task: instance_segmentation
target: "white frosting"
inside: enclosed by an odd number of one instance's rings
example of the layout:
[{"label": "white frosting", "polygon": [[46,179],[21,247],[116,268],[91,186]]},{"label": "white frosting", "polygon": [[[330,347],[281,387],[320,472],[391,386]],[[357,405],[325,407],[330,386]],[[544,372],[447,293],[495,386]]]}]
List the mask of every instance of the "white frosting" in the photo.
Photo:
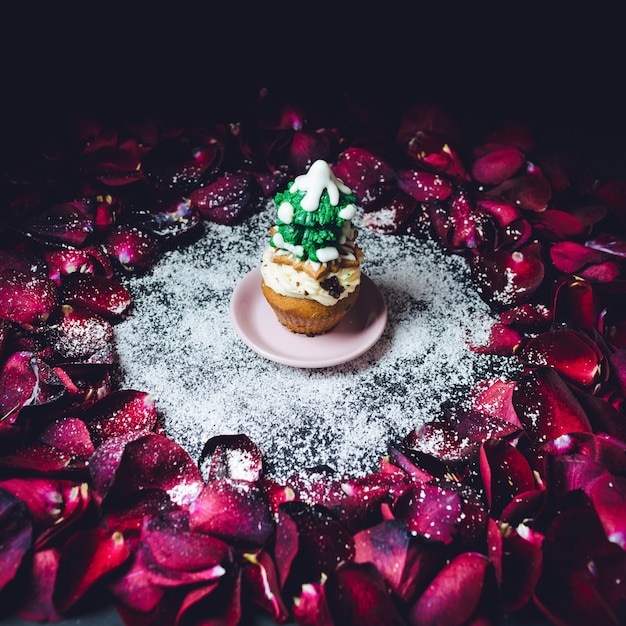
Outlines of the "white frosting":
[{"label": "white frosting", "polygon": [[289,201],[285,201],[280,204],[277,210],[277,216],[283,223],[287,224],[291,224],[294,214],[294,208]]},{"label": "white frosting", "polygon": [[336,178],[327,162],[321,160],[317,160],[312,164],[307,173],[296,177],[290,189],[291,192],[304,191],[305,195],[301,202],[301,207],[306,211],[312,212],[318,209],[320,200],[324,191],[328,192],[330,201],[333,206],[337,206],[340,198],[340,192],[347,194],[351,193],[350,188],[345,185],[340,179]]},{"label": "white frosting", "polygon": [[360,283],[361,272],[359,266],[340,268],[338,272],[331,274],[337,277],[339,283],[344,289],[339,298],[335,298],[322,288],[318,280],[310,276],[306,272],[295,269],[292,265],[287,263],[283,264],[274,262],[272,258],[275,252],[270,245],[264,252],[261,268],[262,277],[266,285],[281,295],[292,297],[312,299],[326,306],[330,306],[352,293]]},{"label": "white frosting", "polygon": [[321,263],[325,263],[339,258],[339,252],[336,247],[330,246],[320,248],[316,251],[318,259]]},{"label": "white frosting", "polygon": [[346,220],[351,220],[355,217],[357,209],[354,204],[349,204],[339,211],[338,215],[341,219]]}]

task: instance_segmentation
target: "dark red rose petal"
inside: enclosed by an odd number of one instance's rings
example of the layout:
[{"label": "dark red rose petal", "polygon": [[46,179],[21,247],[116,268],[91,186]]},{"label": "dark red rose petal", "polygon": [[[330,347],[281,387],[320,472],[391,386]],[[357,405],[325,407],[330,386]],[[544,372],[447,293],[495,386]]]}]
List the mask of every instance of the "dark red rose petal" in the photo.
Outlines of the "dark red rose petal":
[{"label": "dark red rose petal", "polygon": [[521,332],[541,332],[549,329],[553,319],[552,311],[546,306],[540,303],[526,303],[501,312],[499,316],[502,323]]},{"label": "dark red rose petal", "polygon": [[626,258],[626,239],[604,233],[598,233],[592,238],[586,241],[585,245],[594,250],[621,258]]},{"label": "dark red rose petal", "polygon": [[430,625],[445,624],[449,626],[461,625],[467,622],[477,608],[483,590],[485,575],[488,564],[487,558],[481,554],[475,553],[463,553],[451,560],[449,564],[440,571],[427,589],[410,609],[409,618],[411,624],[428,626]]},{"label": "dark red rose petal", "polygon": [[377,190],[384,184],[394,179],[393,167],[366,149],[351,147],[340,154],[333,168],[334,174],[340,179],[353,191],[360,205],[367,207],[371,200],[378,195]]},{"label": "dark red rose petal", "polygon": [[394,513],[406,521],[409,531],[418,534],[426,539],[440,541],[446,544],[452,542],[456,535],[461,521],[462,504],[459,494],[455,491],[432,484],[411,487],[403,495],[394,508]]},{"label": "dark red rose petal", "polygon": [[104,243],[107,254],[112,258],[116,260],[120,267],[129,272],[146,270],[150,268],[156,263],[161,248],[154,236],[136,227],[121,225],[106,235]]},{"label": "dark red rose petal", "polygon": [[216,174],[222,162],[224,155],[224,147],[221,141],[214,137],[193,137],[183,135],[162,140],[143,156],[141,167],[150,182],[159,187],[178,189],[185,192],[197,187],[208,180]]},{"label": "dark red rose petal", "polygon": [[487,502],[490,508],[490,516],[498,518],[504,509],[517,494],[529,491],[535,488],[535,483],[532,470],[528,462],[522,453],[513,446],[505,441],[492,439],[484,442],[481,448],[480,461],[480,466]]},{"label": "dark red rose petal", "polygon": [[99,247],[86,247],[81,249],[63,249],[47,251],[45,257],[48,267],[48,277],[58,285],[61,285],[63,276],[77,272],[82,273],[96,273],[104,275],[108,277],[112,277],[112,269],[110,261],[104,251]]},{"label": "dark red rose petal", "polygon": [[347,562],[340,565],[329,577],[326,583],[326,594],[327,602],[335,624],[358,624],[364,626],[403,626],[405,623],[397,609],[388,590],[376,568],[371,564],[360,564]]},{"label": "dark red rose petal", "polygon": [[[488,379],[478,384],[472,391],[472,409],[478,413],[491,417],[496,417],[506,423],[510,424],[515,428],[521,428],[521,424],[512,403],[513,392],[517,383],[513,381],[507,381],[500,379],[493,380]],[[491,436],[496,436],[493,432]]]},{"label": "dark red rose petal", "polygon": [[485,252],[471,257],[470,264],[472,278],[475,283],[482,298],[495,309],[499,311],[525,303],[542,284],[546,272],[540,254],[540,248],[532,244],[511,253],[503,250],[492,252]]},{"label": "dark red rose petal", "polygon": [[230,563],[233,557],[231,547],[222,541],[207,534],[191,532],[185,529],[177,518],[177,513],[170,516],[159,516],[145,522],[142,534],[142,544],[141,549],[145,555],[149,555],[149,561],[144,556],[144,562],[149,564],[149,576],[153,583],[162,586],[175,586],[203,581],[207,582],[217,579],[225,573],[224,567]]},{"label": "dark red rose petal", "polygon": [[541,212],[546,210],[552,197],[552,189],[548,180],[540,170],[531,168],[525,174],[519,175],[508,179],[489,190],[486,194],[490,199],[504,200],[513,204],[525,210],[535,212]]},{"label": "dark red rose petal", "polygon": [[201,223],[201,217],[197,208],[193,206],[189,198],[180,198],[169,202],[152,210],[139,213],[135,218],[141,227],[157,237],[169,240],[183,237],[195,231]]},{"label": "dark red rose petal", "polygon": [[[497,566],[499,570],[500,598],[504,611],[513,612],[528,606],[532,599],[537,582],[541,573],[542,556],[541,547],[525,539],[513,528],[503,525],[501,529],[496,527],[491,536],[495,535],[500,542],[499,548],[491,541],[490,555],[493,563],[494,559],[493,554],[497,549],[499,556],[499,561]],[[495,528],[497,523],[490,520]]]},{"label": "dark red rose petal", "polygon": [[544,557],[542,571],[535,593],[535,601],[544,614],[552,621],[573,624],[618,624],[623,622],[625,595],[622,582],[626,573],[626,554],[622,548],[607,540],[605,533],[592,509],[581,507],[566,511],[557,516],[546,535],[542,548]]},{"label": "dark red rose petal", "polygon": [[495,218],[498,225],[502,228],[506,227],[522,218],[522,213],[520,209],[513,204],[501,201],[483,198],[478,198],[476,202],[477,209],[483,210]]},{"label": "dark red rose petal", "polygon": [[[283,505],[280,510],[276,537],[288,537],[291,548],[288,554],[292,559],[290,563],[277,562],[282,577],[287,578],[286,587],[295,585],[298,589],[304,583],[316,582],[336,568],[341,561],[350,560],[354,557],[354,543],[352,537],[341,523],[324,507],[317,505],[310,506],[302,502],[291,502]],[[297,539],[297,550],[294,544]]]},{"label": "dark red rose petal", "polygon": [[0,317],[6,320],[18,323],[28,328],[39,325],[48,319],[58,304],[58,290],[54,282],[46,277],[23,271],[8,269],[0,273]]},{"label": "dark red rose petal", "polygon": [[424,171],[414,170],[403,170],[397,174],[396,179],[399,187],[404,191],[420,202],[426,202],[431,199],[444,200],[452,194],[453,190],[452,184],[447,180],[438,174]]},{"label": "dark red rose petal", "polygon": [[556,268],[563,272],[571,274],[576,272],[587,265],[600,263],[606,260],[606,255],[582,244],[572,241],[560,241],[551,246],[549,250],[551,259]]},{"label": "dark red rose petal", "polygon": [[67,361],[111,364],[113,360],[112,348],[113,332],[110,322],[94,312],[65,304],[60,311],[60,318],[48,327],[46,332],[51,348],[57,352],[62,359]]},{"label": "dark red rose petal", "polygon": [[59,551],[54,548],[34,551],[30,575],[28,581],[28,589],[24,599],[16,613],[19,618],[30,622],[53,623],[61,620],[62,616],[55,606],[52,598],[55,580],[58,568],[59,558]]},{"label": "dark red rose petal", "polygon": [[83,245],[94,229],[93,219],[87,200],[55,204],[46,208],[26,220],[23,229],[28,235],[52,244],[79,247]]},{"label": "dark red rose petal", "polygon": [[335,623],[331,615],[326,598],[326,588],[325,584],[319,583],[309,583],[302,585],[300,593],[294,599],[293,614],[299,626],[335,626]]},{"label": "dark red rose petal", "polygon": [[233,224],[260,209],[263,194],[255,178],[249,172],[234,172],[225,174],[215,181],[197,189],[190,194],[190,200],[204,218],[220,224]]},{"label": "dark red rose petal", "polygon": [[83,307],[107,318],[118,318],[128,311],[132,301],[130,294],[119,282],[107,277],[89,274],[70,274],[64,282],[62,293],[63,300],[67,303]]},{"label": "dark red rose petal", "polygon": [[7,491],[0,488],[0,559],[2,563],[0,570],[0,589],[4,588],[14,577],[26,553],[30,549],[32,542],[32,525],[27,508],[24,503]]},{"label": "dark red rose petal", "polygon": [[52,369],[42,360],[28,352],[19,352],[12,355],[6,360],[0,373],[0,428],[9,426],[16,421],[21,410],[26,407],[47,404],[62,397],[66,390]]},{"label": "dark red rose petal", "polygon": [[436,542],[419,542],[412,538],[405,523],[398,520],[386,520],[374,526],[354,534],[355,552],[354,562],[359,563],[372,563],[388,583],[396,596],[406,601],[423,591],[441,566],[443,559],[443,544]]},{"label": "dark red rose petal", "polygon": [[167,492],[172,501],[182,506],[194,501],[203,488],[204,483],[197,466],[185,450],[175,442],[160,434],[150,433],[126,442],[116,473],[116,478],[106,494],[111,498],[131,495],[148,489],[161,489]]},{"label": "dark red rose petal", "polygon": [[595,343],[584,334],[570,329],[560,329],[552,331],[545,332],[529,339],[517,355],[523,364],[539,367],[546,366],[554,368],[564,379],[582,387],[591,387],[601,381],[603,375],[604,363],[604,357]]},{"label": "dark red rose petal", "polygon": [[563,241],[572,238],[579,238],[586,234],[589,230],[588,225],[580,221],[576,217],[565,211],[553,209],[547,209],[547,210],[534,214],[531,219],[536,235],[551,241]]},{"label": "dark red rose petal", "polygon": [[244,555],[247,562],[243,570],[243,581],[252,602],[263,609],[273,618],[276,623],[283,623],[289,618],[289,611],[282,597],[275,564],[270,555],[265,550],[256,555],[251,553]]},{"label": "dark red rose petal", "polygon": [[553,311],[553,324],[557,327],[561,325],[592,331],[596,329],[599,318],[599,311],[592,285],[588,281],[574,277],[559,284],[555,291]]},{"label": "dark red rose petal", "polygon": [[416,200],[400,190],[397,190],[386,195],[382,195],[369,203],[368,203],[366,211],[362,216],[360,221],[363,226],[376,232],[384,234],[394,234],[402,232],[411,221],[418,209],[418,204]]},{"label": "dark red rose petal", "polygon": [[214,480],[227,478],[255,482],[261,478],[263,466],[261,450],[245,435],[224,435],[211,438],[205,445],[198,463],[201,468],[207,468],[206,481],[210,482]]},{"label": "dark red rose petal", "polygon": [[208,483],[200,494],[190,506],[190,528],[195,531],[210,533],[227,541],[248,546],[262,546],[275,527],[262,491],[252,483],[246,481],[222,479]]},{"label": "dark red rose petal", "polygon": [[513,404],[527,434],[536,442],[543,443],[573,432],[591,432],[591,427],[584,411],[581,406],[565,383],[552,368],[541,368],[529,373],[521,379],[513,394]]},{"label": "dark red rose petal", "polygon": [[499,184],[512,177],[524,164],[526,160],[525,154],[519,150],[513,147],[502,147],[500,148],[491,150],[475,159],[471,168],[471,173],[474,179],[481,183],[493,185]]},{"label": "dark red rose petal", "polygon": [[55,585],[54,598],[55,604],[61,613],[65,613],[81,599],[89,589],[108,574],[125,563],[130,555],[130,549],[122,534],[118,532],[112,532],[95,528],[75,533],[66,543],[61,552]]},{"label": "dark red rose petal", "polygon": [[489,336],[484,344],[470,344],[469,347],[472,352],[479,354],[488,354],[504,356],[511,356],[515,354],[523,343],[523,337],[515,330],[501,323],[494,323],[489,332]]},{"label": "dark red rose petal", "polygon": [[93,453],[95,449],[87,427],[83,421],[77,418],[72,418],[66,417],[52,423],[41,433],[40,438],[42,442],[74,456],[88,459]]},{"label": "dark red rose petal", "polygon": [[154,429],[157,419],[157,413],[153,396],[147,393],[133,390],[118,390],[107,395],[90,406],[86,410],[81,416],[88,428],[95,445],[99,446],[101,442],[111,437],[123,435],[130,433],[137,433]]}]

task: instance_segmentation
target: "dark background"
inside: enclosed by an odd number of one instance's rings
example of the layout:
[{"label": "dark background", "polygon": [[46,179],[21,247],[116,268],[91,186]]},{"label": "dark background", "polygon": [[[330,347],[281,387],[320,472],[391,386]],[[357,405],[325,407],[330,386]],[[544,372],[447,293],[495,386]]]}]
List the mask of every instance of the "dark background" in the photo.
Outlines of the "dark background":
[{"label": "dark background", "polygon": [[494,7],[469,3],[382,2],[372,6],[354,3],[230,4],[224,7],[214,3],[141,5],[91,2],[67,10],[50,3],[41,7],[27,4],[4,10],[0,22],[0,87],[2,130],[13,140],[35,134],[83,112],[115,119],[149,114],[186,120],[239,117],[261,86],[288,93],[328,112],[348,93],[368,99],[393,116],[407,104],[423,101],[437,102],[463,123],[481,125],[512,117],[574,140],[620,145],[626,134],[624,80],[625,47],[620,13],[594,5],[502,3]]}]

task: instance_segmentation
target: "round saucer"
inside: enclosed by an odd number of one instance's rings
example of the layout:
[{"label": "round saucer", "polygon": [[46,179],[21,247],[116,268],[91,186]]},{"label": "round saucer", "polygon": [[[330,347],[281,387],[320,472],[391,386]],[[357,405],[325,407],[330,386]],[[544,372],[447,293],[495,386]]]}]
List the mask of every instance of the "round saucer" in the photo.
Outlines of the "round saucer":
[{"label": "round saucer", "polygon": [[230,316],[232,324],[242,341],[261,356],[281,364],[303,368],[321,368],[342,364],[361,356],[376,343],[384,331],[387,320],[387,308],[383,296],[372,280],[361,274],[361,292],[356,306],[351,309],[337,326],[327,333],[312,337],[291,332],[279,323],[262,293],[260,268],[255,268],[244,277],[234,290],[230,302]]}]

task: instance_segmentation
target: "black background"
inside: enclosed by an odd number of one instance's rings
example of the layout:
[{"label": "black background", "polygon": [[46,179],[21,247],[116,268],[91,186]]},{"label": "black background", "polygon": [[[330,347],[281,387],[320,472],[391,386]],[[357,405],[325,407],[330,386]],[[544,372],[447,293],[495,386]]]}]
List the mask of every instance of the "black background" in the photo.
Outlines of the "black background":
[{"label": "black background", "polygon": [[462,123],[482,125],[513,117],[572,140],[621,145],[626,131],[624,81],[626,55],[620,12],[594,7],[500,3],[495,6],[462,3],[384,2],[368,7],[358,3],[266,5],[232,3],[224,7],[211,3],[142,5],[91,2],[69,9],[52,4],[5,9],[0,23],[2,126],[6,138],[20,140],[83,112],[112,119],[151,115],[174,117],[180,121],[216,118],[229,122],[242,114],[261,86],[277,92],[285,91],[312,106],[328,112],[347,94],[363,96],[393,116],[407,104],[424,101],[439,103]]}]

